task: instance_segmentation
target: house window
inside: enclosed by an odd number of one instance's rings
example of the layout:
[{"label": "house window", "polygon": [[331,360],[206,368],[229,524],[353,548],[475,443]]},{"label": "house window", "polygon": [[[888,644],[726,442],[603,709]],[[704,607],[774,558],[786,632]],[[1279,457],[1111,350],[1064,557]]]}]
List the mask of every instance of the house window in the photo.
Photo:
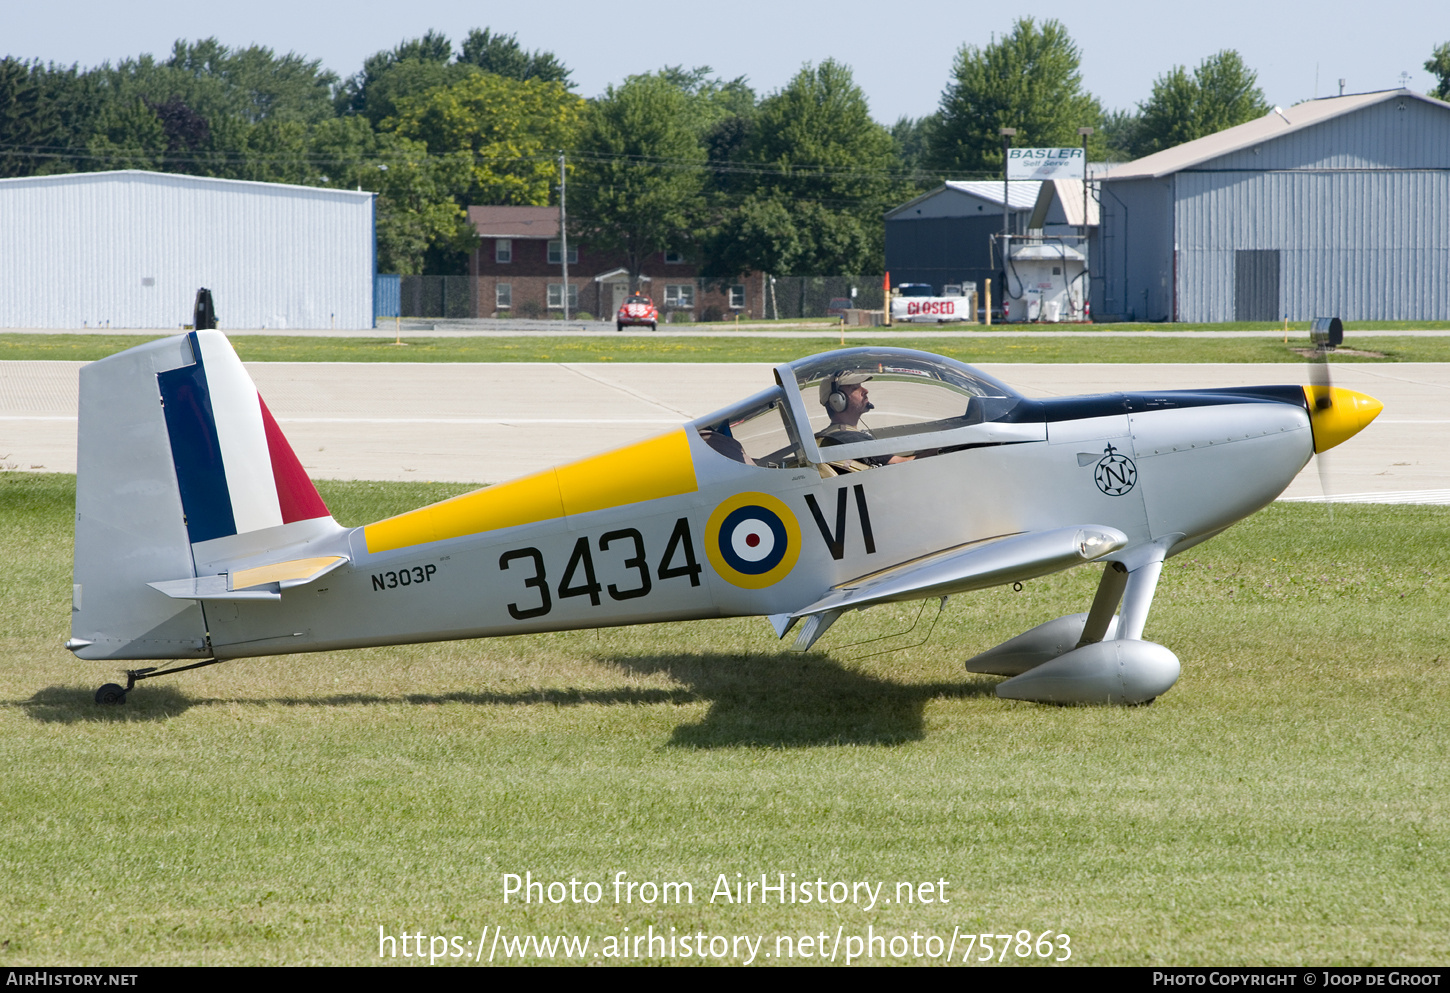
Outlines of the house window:
[{"label": "house window", "polygon": [[[549,283],[547,287],[547,308],[563,310],[563,284],[557,283]],[[578,285],[571,283],[568,288],[568,294],[569,308],[572,314],[577,310]]]},{"label": "house window", "polygon": [[[549,240],[548,245],[548,263],[557,265],[563,261],[562,240]],[[578,264],[578,244],[569,244],[568,259],[569,264]]]},{"label": "house window", "polygon": [[694,284],[679,284],[671,285],[667,284],[665,288],[664,303],[666,307],[681,309],[693,309],[694,305],[695,288]]},{"label": "house window", "polygon": [[506,264],[512,261],[512,239],[495,239],[495,259],[496,263]]},{"label": "house window", "polygon": [[507,283],[497,283],[495,291],[495,308],[498,310],[506,310],[511,309],[511,284]]},{"label": "house window", "polygon": [[729,287],[729,308],[737,310],[744,309],[746,306],[745,285],[741,284],[734,284]]},{"label": "house window", "polygon": [[664,254],[664,261],[666,264],[677,265],[684,264],[686,260],[682,252],[667,250]]}]

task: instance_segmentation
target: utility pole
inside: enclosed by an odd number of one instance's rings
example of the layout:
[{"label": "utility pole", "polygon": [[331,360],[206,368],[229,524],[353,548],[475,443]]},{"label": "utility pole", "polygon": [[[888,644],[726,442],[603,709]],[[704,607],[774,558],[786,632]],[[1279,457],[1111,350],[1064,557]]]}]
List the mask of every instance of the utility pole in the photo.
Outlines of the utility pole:
[{"label": "utility pole", "polygon": [[569,278],[566,200],[566,164],[564,151],[560,150],[558,154],[560,174],[559,190],[560,194],[559,215],[562,276],[563,281],[562,296],[563,319],[567,322],[570,318],[569,299]]},{"label": "utility pole", "polygon": [[1088,189],[1087,156],[1088,138],[1095,132],[1093,127],[1079,127],[1078,132],[1082,139],[1083,161],[1083,209],[1081,234],[1084,245],[1086,244],[1088,223]]},{"label": "utility pole", "polygon": [[1082,185],[1083,189],[1082,208],[1082,220],[1080,248],[1085,259],[1084,270],[1085,275],[1083,300],[1084,304],[1083,314],[1088,313],[1088,300],[1090,295],[1091,279],[1089,274],[1092,263],[1088,251],[1088,208],[1089,198],[1087,165],[1088,159],[1087,150],[1089,137],[1095,132],[1093,127],[1079,127],[1078,132],[1082,139],[1083,167]]},{"label": "utility pole", "polygon": [[1012,137],[1017,133],[1017,128],[1001,127],[999,133],[1003,139],[1003,224],[1002,239],[1003,263],[1005,267],[1009,246],[1009,155]]}]

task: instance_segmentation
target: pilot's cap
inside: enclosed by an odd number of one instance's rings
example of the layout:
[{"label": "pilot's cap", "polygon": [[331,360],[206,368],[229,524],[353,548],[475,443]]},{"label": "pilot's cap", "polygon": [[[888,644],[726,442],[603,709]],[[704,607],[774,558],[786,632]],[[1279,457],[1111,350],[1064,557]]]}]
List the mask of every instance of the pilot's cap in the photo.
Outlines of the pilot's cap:
[{"label": "pilot's cap", "polygon": [[823,406],[827,405],[830,395],[838,389],[862,384],[873,379],[871,375],[859,372],[840,372],[821,381],[819,388],[819,401]]}]

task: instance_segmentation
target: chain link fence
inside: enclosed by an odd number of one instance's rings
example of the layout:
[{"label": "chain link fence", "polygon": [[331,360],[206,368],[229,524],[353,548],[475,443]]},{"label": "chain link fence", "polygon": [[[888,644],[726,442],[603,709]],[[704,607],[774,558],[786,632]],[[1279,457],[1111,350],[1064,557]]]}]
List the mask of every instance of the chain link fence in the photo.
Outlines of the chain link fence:
[{"label": "chain link fence", "polygon": [[[839,315],[844,309],[880,310],[883,306],[883,279],[880,274],[831,276],[779,276],[766,278],[764,308],[766,318],[815,318]],[[476,317],[470,276],[420,275],[398,277],[398,308],[400,316],[411,318],[464,319]],[[707,313],[709,307],[700,312],[691,312],[697,320],[724,320],[729,315]],[[760,275],[751,275],[745,283],[753,294],[759,292]],[[543,317],[547,314],[520,314],[516,316]],[[712,281],[701,279],[698,283],[714,285]]]},{"label": "chain link fence", "polygon": [[883,308],[883,276],[879,274],[846,276],[777,276],[766,282],[766,317],[783,319],[836,316],[846,308],[874,310]]},{"label": "chain link fence", "polygon": [[455,276],[416,275],[400,277],[400,317],[466,319],[475,317],[471,285],[472,277],[463,275]]}]

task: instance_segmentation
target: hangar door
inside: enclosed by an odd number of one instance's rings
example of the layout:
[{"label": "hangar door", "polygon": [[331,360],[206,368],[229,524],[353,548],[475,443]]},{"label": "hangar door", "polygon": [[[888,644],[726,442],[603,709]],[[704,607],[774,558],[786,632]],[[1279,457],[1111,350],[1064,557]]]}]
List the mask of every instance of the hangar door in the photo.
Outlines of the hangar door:
[{"label": "hangar door", "polygon": [[1237,250],[1235,254],[1234,308],[1236,321],[1277,321],[1280,316],[1280,250]]}]

